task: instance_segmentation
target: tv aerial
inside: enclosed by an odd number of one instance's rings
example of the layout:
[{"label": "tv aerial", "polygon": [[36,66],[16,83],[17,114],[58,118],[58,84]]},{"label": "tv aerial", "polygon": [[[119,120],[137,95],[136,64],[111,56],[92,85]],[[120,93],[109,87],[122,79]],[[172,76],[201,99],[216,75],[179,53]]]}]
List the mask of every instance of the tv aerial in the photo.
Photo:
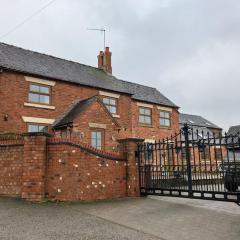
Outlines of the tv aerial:
[{"label": "tv aerial", "polygon": [[87,30],[92,31],[98,31],[102,33],[103,35],[103,45],[105,50],[106,44],[106,29],[103,27],[100,28],[87,28]]}]

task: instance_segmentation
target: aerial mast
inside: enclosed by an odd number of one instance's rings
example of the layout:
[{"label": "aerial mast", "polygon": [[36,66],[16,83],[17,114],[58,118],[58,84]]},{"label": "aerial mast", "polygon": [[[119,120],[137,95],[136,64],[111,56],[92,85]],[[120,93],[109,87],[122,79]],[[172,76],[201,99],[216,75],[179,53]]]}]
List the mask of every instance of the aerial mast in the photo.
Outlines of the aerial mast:
[{"label": "aerial mast", "polygon": [[98,31],[102,33],[103,33],[103,45],[104,49],[103,47],[104,50],[106,46],[106,29],[103,27],[99,28],[89,28],[86,30],[94,31]]}]

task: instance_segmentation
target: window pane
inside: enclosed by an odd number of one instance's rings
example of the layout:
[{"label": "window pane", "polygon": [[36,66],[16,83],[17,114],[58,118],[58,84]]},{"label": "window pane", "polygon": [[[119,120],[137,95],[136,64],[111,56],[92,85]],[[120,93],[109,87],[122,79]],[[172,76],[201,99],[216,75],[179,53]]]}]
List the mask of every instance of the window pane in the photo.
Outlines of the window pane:
[{"label": "window pane", "polygon": [[169,119],[165,119],[165,124],[166,126],[170,126],[170,120]]},{"label": "window pane", "polygon": [[151,115],[151,110],[147,108],[145,108],[145,115]]},{"label": "window pane", "polygon": [[42,93],[49,94],[49,87],[44,87],[40,86],[40,92]]},{"label": "window pane", "polygon": [[103,103],[106,104],[110,104],[110,100],[107,98],[103,98]]},{"label": "window pane", "polygon": [[101,137],[97,139],[97,148],[100,149],[101,149],[102,146]]},{"label": "window pane", "polygon": [[110,113],[110,106],[108,105],[106,105],[106,107]]},{"label": "window pane", "polygon": [[151,118],[149,116],[145,116],[145,123],[147,124],[151,124]]},{"label": "window pane", "polygon": [[110,104],[112,105],[116,105],[116,100],[114,99],[110,99]]},{"label": "window pane", "polygon": [[101,132],[96,132],[96,137],[97,139],[101,139]]},{"label": "window pane", "polygon": [[92,132],[91,135],[91,144],[94,148],[101,149],[102,147],[102,133],[100,132]]},{"label": "window pane", "polygon": [[169,112],[165,112],[165,118],[170,118],[170,113]]},{"label": "window pane", "polygon": [[139,121],[140,123],[144,123],[144,116],[140,115],[139,117]]},{"label": "window pane", "polygon": [[160,121],[160,125],[165,126],[165,119],[162,119],[161,117]]},{"label": "window pane", "polygon": [[163,118],[165,117],[165,112],[160,111],[160,117],[164,117]]},{"label": "window pane", "polygon": [[96,139],[97,138],[96,133],[97,132],[92,132],[91,134],[91,138],[94,139]]},{"label": "window pane", "polygon": [[49,96],[44,95],[40,95],[40,103],[49,104],[50,103],[50,99]]},{"label": "window pane", "polygon": [[93,138],[91,140],[91,146],[96,148],[96,140],[97,139]]},{"label": "window pane", "polygon": [[28,132],[38,132],[38,125],[28,125]]},{"label": "window pane", "polygon": [[41,132],[48,132],[48,127],[43,125],[42,127],[41,125],[37,128],[39,128],[38,131]]},{"label": "window pane", "polygon": [[29,101],[32,102],[37,102],[38,104],[39,100],[39,95],[37,94],[29,93]]},{"label": "window pane", "polygon": [[110,113],[111,113],[115,114],[116,112],[116,107],[112,106],[110,106],[109,109]]},{"label": "window pane", "polygon": [[37,85],[32,85],[31,83],[30,87],[30,91],[39,92],[39,86]]},{"label": "window pane", "polygon": [[140,107],[139,110],[140,114],[144,114],[145,113],[144,108]]}]

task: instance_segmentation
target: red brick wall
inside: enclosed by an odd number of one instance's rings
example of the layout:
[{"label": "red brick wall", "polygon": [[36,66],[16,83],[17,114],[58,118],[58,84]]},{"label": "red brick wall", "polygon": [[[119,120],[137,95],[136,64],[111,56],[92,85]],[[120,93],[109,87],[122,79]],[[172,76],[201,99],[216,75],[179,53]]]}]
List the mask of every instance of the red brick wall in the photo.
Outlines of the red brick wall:
[{"label": "red brick wall", "polygon": [[[90,97],[94,95],[98,94],[99,89],[96,89],[71,83],[60,81],[56,81],[56,85],[52,89],[52,105],[56,107],[55,110],[43,109],[39,108],[27,107],[24,106],[24,102],[28,101],[29,82],[25,81],[24,76],[19,74],[5,72],[0,74],[0,94],[1,98],[0,107],[0,132],[27,132],[27,124],[23,122],[21,116],[37,117],[44,118],[50,118],[55,119],[59,117],[62,113],[66,111],[73,102],[77,99],[82,99]],[[121,125],[127,127],[131,127],[131,116],[126,111],[124,107],[130,105],[131,100],[129,96],[122,94],[119,100],[119,113],[122,119],[117,119]],[[5,122],[3,118],[4,113],[9,115],[9,120]]]},{"label": "red brick wall", "polygon": [[59,200],[63,201],[68,200],[95,200],[117,198],[126,196],[126,162],[105,159],[85,152],[78,148],[66,145],[49,145],[48,147],[47,180],[46,190],[48,198],[52,200]]},{"label": "red brick wall", "polygon": [[160,126],[159,119],[160,110],[158,108],[157,110],[157,105],[153,104],[152,113],[152,122],[151,126],[144,126],[143,124],[139,123],[139,106],[138,106],[136,101],[132,101],[132,127],[133,125],[132,132],[132,137],[138,137],[148,139],[157,139],[155,140],[162,139],[168,137],[172,134],[173,135],[179,132],[179,113],[176,109],[172,109],[171,118],[171,127],[164,127]]},{"label": "red brick wall", "polygon": [[[52,105],[56,107],[56,110],[51,110],[29,107],[24,107],[24,102],[27,102],[29,86],[29,82],[25,81],[24,75],[8,72],[0,73],[0,94],[1,98],[0,105],[0,132],[26,132],[27,128],[27,124],[23,122],[21,116],[48,118],[56,119],[65,111],[69,108],[73,101],[80,98],[83,99],[98,94],[99,89],[92,88],[62,81],[56,81],[56,85],[52,89]],[[153,123],[152,127],[143,127],[138,124],[138,109],[137,102],[131,99],[129,95],[124,94],[120,94],[120,98],[118,100],[118,113],[121,117],[116,119],[124,129],[119,134],[119,138],[132,137],[143,137],[148,139],[153,138],[159,139],[173,134],[178,128],[178,111],[173,108],[172,119],[172,128],[159,128],[159,111],[156,105],[154,105],[153,112]],[[3,119],[4,113],[9,115],[8,121],[4,121]]]},{"label": "red brick wall", "polygon": [[20,197],[21,196],[22,180],[22,173],[23,165],[22,167],[23,151],[23,146],[16,146],[12,145],[12,146],[5,147],[7,146],[0,146],[0,196],[16,197]]},{"label": "red brick wall", "polygon": [[92,131],[99,128],[91,128],[89,127],[89,123],[93,123],[104,124],[106,127],[106,129],[99,129],[103,132],[104,150],[107,151],[117,151],[118,141],[117,143],[118,131],[118,127],[111,117],[106,111],[106,109],[97,101],[93,103],[92,103],[86,111],[82,113],[75,119],[73,124],[74,124],[73,132],[77,132],[84,133],[84,138],[83,136],[82,141],[88,144],[91,144],[91,131]]},{"label": "red brick wall", "polygon": [[139,195],[139,191],[138,170],[135,157],[136,142],[127,141],[127,144],[120,148],[119,154],[94,149],[87,145],[79,141],[77,142],[72,140],[68,142],[61,139],[48,137],[44,134],[29,134],[19,140],[8,140],[0,141],[0,195],[15,197],[19,197],[31,201],[40,201],[46,198],[52,200],[68,201],[83,200],[93,200],[108,199]]},{"label": "red brick wall", "polygon": [[46,168],[46,158],[47,154],[46,147],[46,136],[32,135],[34,136],[28,136],[24,137],[23,169],[22,182],[22,198],[24,199],[38,201],[44,199],[45,195]]}]

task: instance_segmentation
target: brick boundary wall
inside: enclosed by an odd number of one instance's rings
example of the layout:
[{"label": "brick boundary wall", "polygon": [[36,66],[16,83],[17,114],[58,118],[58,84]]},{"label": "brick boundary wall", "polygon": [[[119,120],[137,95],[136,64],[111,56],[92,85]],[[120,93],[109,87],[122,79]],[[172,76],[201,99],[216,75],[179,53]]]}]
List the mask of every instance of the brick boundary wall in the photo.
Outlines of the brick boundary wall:
[{"label": "brick boundary wall", "polygon": [[139,186],[138,165],[136,161],[135,152],[137,149],[137,143],[143,141],[143,139],[130,138],[119,140],[119,154],[106,152],[95,149],[88,145],[73,139],[58,139],[43,133],[30,133],[21,135],[11,135],[0,136],[0,166],[1,170],[0,179],[0,196],[19,197],[28,201],[41,201],[45,199],[61,201],[91,201],[105,199],[110,199],[124,197],[136,197],[140,195],[139,190]]}]

